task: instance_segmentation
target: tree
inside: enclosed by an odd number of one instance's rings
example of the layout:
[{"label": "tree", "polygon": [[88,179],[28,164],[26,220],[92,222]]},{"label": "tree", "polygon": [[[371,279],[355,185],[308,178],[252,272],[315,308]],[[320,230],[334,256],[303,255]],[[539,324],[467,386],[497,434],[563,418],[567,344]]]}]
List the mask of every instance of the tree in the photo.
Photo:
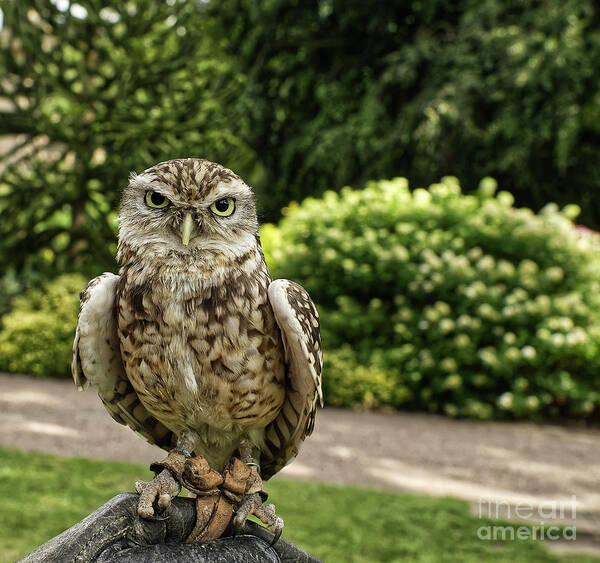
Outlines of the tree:
[{"label": "tree", "polygon": [[238,168],[251,158],[251,151],[241,144],[222,111],[240,87],[240,77],[232,71],[226,57],[215,55],[221,46],[206,34],[202,7],[192,2],[145,0],[129,0],[121,3],[90,0],[71,3],[67,0],[3,0],[4,28],[0,34],[0,132],[6,148],[0,156],[0,250],[4,289],[10,288],[10,280],[31,281],[74,270],[94,273],[113,266],[116,209],[120,192],[131,170],[142,170],[159,161],[180,156],[202,156]]},{"label": "tree", "polygon": [[222,0],[208,5],[219,35],[227,33],[229,53],[234,54],[239,68],[248,78],[244,95],[238,98],[250,120],[247,141],[261,159],[266,174],[258,186],[268,219],[277,219],[280,207],[290,200],[348,185],[362,186],[367,180],[404,175],[415,185],[426,185],[449,173],[458,176],[467,190],[475,189],[481,177],[492,175],[516,196],[519,204],[539,208],[551,200],[580,203],[583,223],[600,227],[600,165],[597,157],[600,140],[600,5],[593,0],[498,0],[446,2],[442,0],[394,1],[325,0],[289,1]]}]

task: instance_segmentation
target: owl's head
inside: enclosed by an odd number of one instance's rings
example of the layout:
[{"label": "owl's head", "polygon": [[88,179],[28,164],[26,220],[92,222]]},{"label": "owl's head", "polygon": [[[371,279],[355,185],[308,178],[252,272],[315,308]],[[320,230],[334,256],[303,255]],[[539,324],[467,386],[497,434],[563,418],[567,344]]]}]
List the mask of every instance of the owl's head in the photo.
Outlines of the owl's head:
[{"label": "owl's head", "polygon": [[225,167],[205,160],[188,158],[162,162],[138,174],[133,173],[122,197],[119,221],[119,234],[118,261],[125,263],[137,256],[151,257],[181,257],[198,256],[207,251],[217,252],[235,257],[255,246],[258,227],[254,195],[251,189],[241,178]]}]

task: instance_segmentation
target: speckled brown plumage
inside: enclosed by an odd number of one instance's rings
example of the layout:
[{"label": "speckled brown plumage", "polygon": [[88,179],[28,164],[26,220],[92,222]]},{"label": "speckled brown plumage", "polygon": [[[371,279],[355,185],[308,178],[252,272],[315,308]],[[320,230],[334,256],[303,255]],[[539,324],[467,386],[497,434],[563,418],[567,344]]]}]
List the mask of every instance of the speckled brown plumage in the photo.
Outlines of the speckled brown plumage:
[{"label": "speckled brown plumage", "polygon": [[[119,232],[118,259],[122,265],[119,276],[107,273],[92,281],[84,291],[74,349],[73,373],[76,383],[82,387],[88,380],[94,385],[111,416],[165,449],[181,443],[206,457],[213,468],[221,470],[247,437],[261,457],[263,479],[271,476],[296,455],[301,442],[313,429],[315,408],[320,395],[321,354],[318,314],[305,289],[288,280],[271,280],[260,245],[253,191],[236,174],[217,164],[199,159],[181,159],[162,163],[132,177],[123,194]],[[230,216],[218,216],[211,205],[223,199],[233,199],[235,210]],[[165,208],[150,208],[147,199],[149,191],[169,200]],[[189,244],[182,244],[182,226],[186,215],[194,228]]]},{"label": "speckled brown plumage", "polygon": [[[204,424],[216,430],[238,434],[256,428],[263,428],[275,418],[284,400],[284,373],[282,344],[271,307],[268,302],[267,289],[271,280],[258,245],[216,282],[211,275],[211,264],[219,258],[214,255],[205,267],[203,262],[187,266],[186,283],[182,286],[151,264],[142,270],[126,266],[122,269],[117,294],[118,325],[122,356],[126,372],[141,402],[152,415],[178,435],[189,429],[203,429]],[[215,467],[222,468],[235,449],[230,447],[221,455],[211,455],[210,449],[222,447],[222,434],[202,436],[203,452]],[[174,283],[178,291],[171,291]]]}]

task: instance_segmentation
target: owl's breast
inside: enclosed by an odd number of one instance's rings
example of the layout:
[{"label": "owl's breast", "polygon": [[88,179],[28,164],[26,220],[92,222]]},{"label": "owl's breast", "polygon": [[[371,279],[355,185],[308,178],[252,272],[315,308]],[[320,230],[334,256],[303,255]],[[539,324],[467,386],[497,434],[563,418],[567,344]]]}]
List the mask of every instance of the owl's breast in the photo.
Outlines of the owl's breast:
[{"label": "owl's breast", "polygon": [[118,323],[122,357],[126,372],[142,403],[161,422],[177,433],[206,424],[226,430],[236,428],[243,430],[266,426],[277,414],[284,400],[284,366],[281,339],[267,295],[268,273],[259,271],[252,276],[240,275],[217,286],[180,289],[158,280],[140,287],[125,278],[118,293]]}]

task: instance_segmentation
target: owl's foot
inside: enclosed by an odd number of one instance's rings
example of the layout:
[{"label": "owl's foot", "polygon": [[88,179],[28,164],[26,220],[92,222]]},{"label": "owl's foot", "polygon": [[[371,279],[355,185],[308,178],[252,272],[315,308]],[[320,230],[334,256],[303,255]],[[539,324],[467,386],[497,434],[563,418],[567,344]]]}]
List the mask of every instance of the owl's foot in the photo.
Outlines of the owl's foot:
[{"label": "owl's foot", "polygon": [[178,495],[181,489],[181,479],[186,459],[186,455],[181,451],[176,449],[170,451],[167,457],[161,461],[152,464],[149,468],[157,474],[151,482],[139,481],[135,482],[135,487],[140,496],[138,503],[138,514],[143,518],[152,518],[155,514],[154,503],[157,499],[157,506],[160,512],[162,512],[169,508],[172,499]]},{"label": "owl's foot", "polygon": [[285,523],[275,512],[274,504],[264,506],[267,495],[264,489],[256,464],[248,465],[233,457],[224,473],[223,492],[234,503],[235,509],[235,514],[232,522],[234,533],[240,532],[244,526],[249,515],[253,514],[274,533],[273,545],[279,538]]},{"label": "owl's foot", "polygon": [[157,505],[160,512],[168,509],[171,504],[172,499],[178,495],[181,489],[181,485],[176,480],[168,469],[163,469],[151,482],[139,481],[135,482],[135,488],[140,495],[138,503],[138,513],[140,517],[148,519],[153,517],[155,513],[154,503],[158,498]]},{"label": "owl's foot", "polygon": [[236,533],[242,530],[250,513],[255,516],[273,532],[274,537],[270,545],[274,545],[279,540],[284,526],[284,522],[282,518],[276,515],[274,504],[264,505],[264,497],[259,493],[255,493],[250,495],[245,495],[241,503],[237,509],[233,521],[233,528]]}]

